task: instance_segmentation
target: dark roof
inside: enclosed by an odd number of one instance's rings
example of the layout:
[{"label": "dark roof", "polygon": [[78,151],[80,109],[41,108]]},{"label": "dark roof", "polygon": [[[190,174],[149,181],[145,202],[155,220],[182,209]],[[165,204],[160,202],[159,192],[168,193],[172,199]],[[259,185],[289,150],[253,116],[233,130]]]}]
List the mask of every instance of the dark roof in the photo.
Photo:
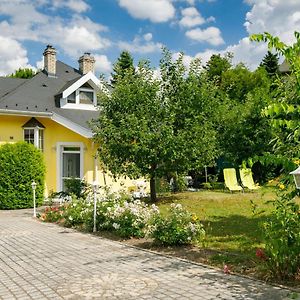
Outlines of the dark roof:
[{"label": "dark roof", "polygon": [[32,128],[34,127],[45,128],[45,126],[43,124],[33,117],[22,126],[24,128]]},{"label": "dark roof", "polygon": [[89,130],[88,121],[98,116],[99,112],[95,111],[82,110],[64,109],[60,108],[57,101],[55,101],[55,95],[59,94],[67,87],[71,85],[78,80],[82,76],[79,71],[67,65],[60,61],[57,61],[56,68],[56,77],[48,77],[46,73],[42,71],[32,78],[30,79],[0,78],[0,109],[34,112],[39,112],[43,113],[48,112],[53,112]]},{"label": "dark roof", "polygon": [[6,77],[0,77],[0,98],[4,96],[14,90],[21,85],[25,83],[28,79],[22,79]]}]

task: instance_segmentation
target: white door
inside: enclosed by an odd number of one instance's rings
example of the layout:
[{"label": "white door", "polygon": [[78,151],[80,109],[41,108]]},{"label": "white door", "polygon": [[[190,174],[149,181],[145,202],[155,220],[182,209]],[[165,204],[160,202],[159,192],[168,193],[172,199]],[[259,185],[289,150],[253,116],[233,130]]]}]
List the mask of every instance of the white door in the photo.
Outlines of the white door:
[{"label": "white door", "polygon": [[60,162],[59,164],[60,166],[60,170],[59,174],[60,174],[59,186],[59,190],[61,191],[65,191],[65,183],[67,179],[75,178],[78,179],[82,179],[83,171],[83,166],[82,147],[79,145],[60,145],[60,154],[59,158]]}]

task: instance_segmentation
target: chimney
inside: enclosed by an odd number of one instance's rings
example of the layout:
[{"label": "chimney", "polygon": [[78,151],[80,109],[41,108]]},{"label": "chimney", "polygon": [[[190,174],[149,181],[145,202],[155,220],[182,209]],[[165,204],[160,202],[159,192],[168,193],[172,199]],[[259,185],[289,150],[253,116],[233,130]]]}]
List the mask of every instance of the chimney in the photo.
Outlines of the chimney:
[{"label": "chimney", "polygon": [[44,69],[49,77],[55,77],[56,75],[56,50],[53,46],[49,45],[48,44],[43,54],[44,56]]},{"label": "chimney", "polygon": [[95,58],[89,53],[87,52],[82,56],[80,57],[78,61],[79,63],[79,70],[83,75],[88,73],[90,71],[94,73],[95,62]]}]

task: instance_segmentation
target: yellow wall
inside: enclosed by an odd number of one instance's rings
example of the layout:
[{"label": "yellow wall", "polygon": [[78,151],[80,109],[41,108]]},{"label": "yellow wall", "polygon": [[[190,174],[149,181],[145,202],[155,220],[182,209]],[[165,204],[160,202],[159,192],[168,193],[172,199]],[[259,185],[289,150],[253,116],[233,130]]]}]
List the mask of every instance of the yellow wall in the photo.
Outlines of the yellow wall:
[{"label": "yellow wall", "polygon": [[[85,138],[78,134],[47,118],[35,118],[45,126],[44,133],[44,154],[46,166],[46,197],[52,191],[57,191],[57,156],[61,153],[57,153],[57,143],[74,142],[79,143],[83,143],[84,147],[83,153],[84,161],[83,163],[84,167],[83,172],[84,178],[88,183],[92,183],[96,179],[101,186],[104,186],[104,175],[106,179],[106,183],[114,192],[122,189],[126,190],[128,186],[132,186],[133,184],[131,180],[125,178],[115,181],[111,176],[102,174],[104,173],[99,169],[96,175],[95,168],[95,159],[96,147],[90,139]],[[0,146],[2,143],[23,141],[23,130],[22,126],[32,117],[12,116],[4,116],[0,115]]]},{"label": "yellow wall", "polygon": [[[57,143],[62,142],[70,142],[83,143],[84,147],[84,172],[84,178],[88,180],[90,184],[93,180],[94,161],[95,149],[91,140],[87,139],[55,122],[47,118],[35,118],[45,126],[44,133],[44,154],[46,166],[46,196],[52,191],[57,191],[57,155],[58,155],[56,147]],[[23,141],[23,130],[22,126],[32,117],[12,116],[0,116],[0,143]]]}]

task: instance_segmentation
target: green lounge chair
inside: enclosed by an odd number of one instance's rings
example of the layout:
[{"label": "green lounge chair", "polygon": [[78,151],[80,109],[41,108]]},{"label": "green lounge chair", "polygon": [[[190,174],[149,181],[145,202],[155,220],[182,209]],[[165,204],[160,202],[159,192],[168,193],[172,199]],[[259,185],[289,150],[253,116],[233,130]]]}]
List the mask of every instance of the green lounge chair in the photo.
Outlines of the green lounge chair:
[{"label": "green lounge chair", "polygon": [[236,170],[233,168],[225,168],[227,169],[223,169],[224,178],[225,182],[225,186],[231,191],[229,192],[238,191],[243,191],[243,189],[238,183],[236,174]]},{"label": "green lounge chair", "polygon": [[243,186],[249,189],[250,190],[256,190],[260,188],[259,186],[255,184],[253,178],[251,169],[247,168],[243,169],[239,169],[241,181]]}]

